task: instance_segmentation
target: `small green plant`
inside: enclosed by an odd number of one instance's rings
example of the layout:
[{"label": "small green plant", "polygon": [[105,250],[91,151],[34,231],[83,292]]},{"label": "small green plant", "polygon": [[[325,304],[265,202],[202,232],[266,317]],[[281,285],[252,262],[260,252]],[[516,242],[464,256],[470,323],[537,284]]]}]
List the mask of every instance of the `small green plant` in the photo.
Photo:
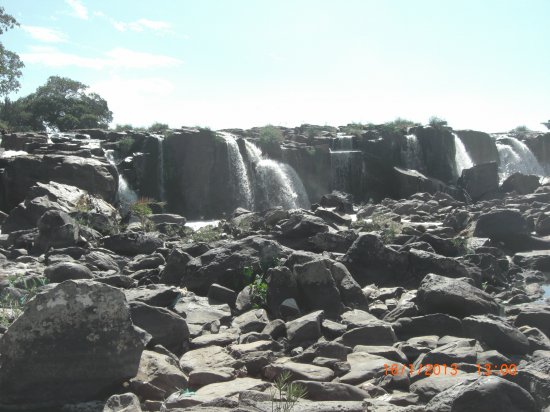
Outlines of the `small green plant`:
[{"label": "small green plant", "polygon": [[257,309],[267,306],[268,285],[266,279],[266,274],[269,269],[280,265],[280,259],[276,256],[271,258],[262,260],[260,263],[261,272],[255,274],[253,267],[248,266],[243,269],[244,284],[250,286],[250,294],[252,305],[255,309]]},{"label": "small green plant", "polygon": [[0,296],[0,325],[8,327],[10,323],[23,313],[25,307],[30,300],[39,293],[39,289],[48,283],[47,278],[32,278],[29,280],[24,278],[23,275],[12,275],[7,278],[10,287],[21,289],[25,291],[26,293],[19,297],[15,297],[7,293],[2,293]]},{"label": "small green plant", "polygon": [[221,227],[216,227],[208,225],[198,229],[189,236],[193,243],[197,243],[201,242],[208,243],[220,240],[223,232]]},{"label": "small green plant", "polygon": [[467,254],[471,254],[473,253],[472,249],[468,246],[468,239],[465,237],[456,237],[452,239],[451,238],[451,243],[455,246],[459,253],[459,254],[463,255]]},{"label": "small green plant", "polygon": [[122,139],[116,143],[119,154],[120,152],[121,158],[125,158],[126,156],[130,155],[135,141],[133,137],[127,137],[123,139]]},{"label": "small green plant", "polygon": [[389,216],[384,214],[373,214],[369,220],[360,219],[352,224],[352,228],[355,228],[366,231],[379,231],[384,243],[390,243],[394,241],[397,235],[401,234],[403,227],[401,223],[394,220]]},{"label": "small green plant", "polygon": [[295,383],[291,381],[291,373],[287,371],[283,371],[275,380],[274,385],[275,387],[272,393],[272,400],[271,398],[272,407],[271,408],[272,412],[290,412],[298,401],[306,396],[307,392],[306,388],[303,385]]},{"label": "small green plant", "polygon": [[267,303],[267,296],[268,286],[264,274],[254,274],[254,269],[251,267],[245,267],[243,270],[243,275],[246,285],[250,286],[250,299],[252,303],[253,308],[258,309],[264,307]]},{"label": "small green plant", "polygon": [[486,291],[489,284],[488,281],[484,281],[483,283],[482,281],[481,287],[483,291]]},{"label": "small green plant", "polygon": [[152,222],[149,220],[149,216],[153,213],[149,205],[152,199],[143,198],[139,198],[136,202],[132,204],[130,208],[132,213],[140,220],[141,227],[145,230],[150,230],[152,226]]}]

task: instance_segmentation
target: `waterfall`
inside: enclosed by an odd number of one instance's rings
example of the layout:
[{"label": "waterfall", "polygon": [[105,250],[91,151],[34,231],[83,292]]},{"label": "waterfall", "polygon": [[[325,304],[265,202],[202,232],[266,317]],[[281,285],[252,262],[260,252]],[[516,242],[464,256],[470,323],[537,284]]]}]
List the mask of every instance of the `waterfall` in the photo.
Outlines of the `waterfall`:
[{"label": "waterfall", "polygon": [[[128,183],[120,171],[118,174],[118,188],[117,199],[120,203],[122,211],[125,212],[129,211],[131,205],[137,201],[138,197],[135,191],[130,188]],[[114,157],[114,150],[105,150],[105,157],[109,163],[115,167],[118,170],[117,164]]]},{"label": "waterfall", "polygon": [[225,132],[219,132],[219,135],[223,137],[228,149],[228,156],[231,168],[230,179],[232,185],[234,189],[234,193],[238,193],[238,206],[253,209],[254,207],[254,202],[250,180],[247,173],[247,169],[245,164],[236,139],[232,134]]},{"label": "waterfall", "polygon": [[158,162],[159,192],[160,201],[164,202],[166,198],[165,190],[164,175],[164,159],[163,144],[164,138],[159,135],[152,135],[157,139],[158,147]]},{"label": "waterfall", "polygon": [[346,192],[351,192],[351,181],[353,177],[353,168],[355,155],[363,153],[361,151],[353,150],[330,150],[331,174],[331,186],[332,190],[340,190]]},{"label": "waterfall", "polygon": [[412,169],[420,171],[422,168],[422,149],[419,143],[417,136],[413,134],[405,135],[406,139],[406,144],[404,152],[403,150],[404,159],[404,163],[407,169]]},{"label": "waterfall", "polygon": [[336,138],[333,138],[331,142],[332,144],[332,149],[340,151],[351,150],[353,149],[353,137],[350,135],[346,135],[342,133],[337,133]]},{"label": "waterfall", "polygon": [[257,197],[256,204],[268,207],[272,207],[281,206],[286,209],[301,208],[308,208],[310,204],[304,186],[299,177],[291,166],[276,161],[263,156],[260,149],[249,141],[245,141],[246,152],[254,173],[255,193]]},{"label": "waterfall", "polygon": [[474,166],[474,164],[471,158],[468,153],[464,144],[457,134],[453,133],[455,146],[455,164],[457,175],[460,177],[462,174],[462,170],[470,168]]},{"label": "waterfall", "polygon": [[523,142],[512,136],[505,136],[496,141],[496,145],[498,150],[500,163],[499,173],[502,181],[512,174],[517,172],[525,174],[532,174],[540,176],[546,175],[545,171],[527,145]]}]

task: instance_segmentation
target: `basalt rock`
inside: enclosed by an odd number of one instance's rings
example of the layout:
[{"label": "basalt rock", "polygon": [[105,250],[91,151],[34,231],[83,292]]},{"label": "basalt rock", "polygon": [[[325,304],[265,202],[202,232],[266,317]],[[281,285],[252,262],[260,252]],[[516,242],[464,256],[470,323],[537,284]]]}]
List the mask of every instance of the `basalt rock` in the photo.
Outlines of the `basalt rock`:
[{"label": "basalt rock", "polygon": [[116,169],[108,163],[96,159],[73,156],[51,155],[27,155],[0,159],[0,169],[2,169],[0,191],[0,209],[7,212],[25,199],[29,189],[38,182],[45,183],[52,181],[77,187],[101,198],[109,202],[115,202],[118,186],[118,175]]},{"label": "basalt rock", "polygon": [[10,327],[0,341],[0,352],[1,356],[0,379],[2,390],[0,394],[0,405],[39,405],[43,407],[93,399],[104,396],[126,380],[134,377],[137,372],[141,353],[144,347],[143,334],[132,323],[128,306],[123,293],[112,287],[87,280],[64,282],[35,297],[23,313]]}]

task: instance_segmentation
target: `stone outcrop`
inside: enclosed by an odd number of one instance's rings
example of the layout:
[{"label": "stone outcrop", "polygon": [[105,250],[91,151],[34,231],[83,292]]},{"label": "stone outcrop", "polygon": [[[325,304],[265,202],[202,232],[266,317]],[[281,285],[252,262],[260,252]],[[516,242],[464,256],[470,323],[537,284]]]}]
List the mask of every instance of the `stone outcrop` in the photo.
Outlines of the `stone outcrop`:
[{"label": "stone outcrop", "polygon": [[0,405],[39,405],[43,407],[71,402],[91,400],[108,393],[114,387],[135,376],[144,344],[144,335],[133,326],[128,306],[123,293],[112,287],[86,280],[64,282],[37,296],[3,336],[0,341],[0,381],[2,389],[0,396]]},{"label": "stone outcrop", "polygon": [[28,190],[38,182],[45,183],[52,181],[74,186],[91,194],[96,195],[108,202],[114,202],[117,193],[118,183],[116,169],[106,162],[96,159],[73,156],[51,155],[26,155],[16,157],[0,158],[0,167],[2,171],[0,179],[0,208],[7,213],[26,198]]}]

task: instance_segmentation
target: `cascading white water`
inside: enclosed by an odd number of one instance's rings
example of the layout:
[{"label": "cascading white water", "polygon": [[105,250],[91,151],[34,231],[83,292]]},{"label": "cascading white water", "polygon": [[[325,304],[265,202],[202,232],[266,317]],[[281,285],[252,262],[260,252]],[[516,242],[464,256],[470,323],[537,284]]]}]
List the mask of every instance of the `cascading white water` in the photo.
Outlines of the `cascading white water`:
[{"label": "cascading white water", "polygon": [[158,147],[158,162],[159,168],[158,172],[159,176],[159,196],[161,201],[165,201],[166,197],[165,193],[164,174],[164,163],[163,142],[164,138],[159,135],[153,135],[157,139]]},{"label": "cascading white water", "polygon": [[355,155],[362,152],[353,149],[353,137],[342,133],[337,133],[336,138],[332,139],[330,152],[331,172],[331,188],[334,190],[351,191],[350,182],[352,175],[353,160]]},{"label": "cascading white water", "polygon": [[499,153],[500,165],[499,172],[501,180],[505,180],[509,176],[514,173],[532,174],[542,176],[546,175],[545,171],[527,145],[523,142],[512,136],[505,136],[495,142]]},{"label": "cascading white water", "polygon": [[346,135],[342,133],[337,133],[336,138],[332,139],[332,150],[345,151],[354,149],[353,148],[353,137],[349,135]]},{"label": "cascading white water", "polygon": [[256,204],[264,204],[268,207],[272,207],[281,206],[286,209],[301,208],[308,208],[310,204],[306,191],[299,177],[291,166],[276,161],[263,156],[260,149],[249,141],[245,141],[246,153],[255,173],[255,183],[258,187],[256,192],[261,199],[256,199]]},{"label": "cascading white water", "polygon": [[362,153],[361,151],[353,150],[330,150],[331,172],[331,188],[334,190],[340,190],[348,192],[351,190],[350,185],[350,179],[352,174],[353,160],[355,155]]},{"label": "cascading white water", "polygon": [[[138,200],[138,197],[135,191],[130,188],[128,183],[120,171],[118,174],[118,191],[117,196],[120,203],[121,208],[123,212],[127,212],[130,208],[130,206]],[[110,164],[114,166],[118,170],[117,164],[114,157],[114,150],[105,150],[105,157]]]},{"label": "cascading white water", "polygon": [[236,138],[232,134],[225,132],[217,132],[223,137],[228,149],[228,155],[231,166],[231,173],[230,177],[233,187],[238,195],[239,206],[252,209],[254,208],[254,202],[250,180],[247,173],[247,169],[238,145]]},{"label": "cascading white water", "polygon": [[419,143],[417,136],[413,134],[405,135],[406,139],[406,146],[403,152],[405,165],[408,169],[421,170],[422,166],[422,149]]},{"label": "cascading white water", "polygon": [[455,149],[455,163],[457,175],[461,176],[463,170],[470,168],[474,166],[474,164],[471,158],[468,153],[464,144],[457,134],[453,133],[454,137]]}]

